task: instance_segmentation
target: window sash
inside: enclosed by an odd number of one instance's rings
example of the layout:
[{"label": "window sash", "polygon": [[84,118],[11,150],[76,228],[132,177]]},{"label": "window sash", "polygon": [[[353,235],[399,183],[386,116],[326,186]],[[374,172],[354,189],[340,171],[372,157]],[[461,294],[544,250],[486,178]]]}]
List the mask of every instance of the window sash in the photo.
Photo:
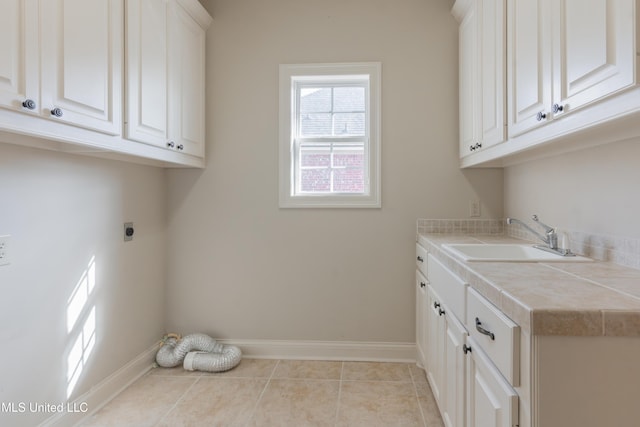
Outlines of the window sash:
[{"label": "window sash", "polygon": [[[334,80],[328,81],[326,76],[321,80],[294,80],[293,84],[294,98],[294,125],[293,134],[296,138],[311,137],[303,135],[302,130],[301,95],[303,89],[327,88],[332,90],[331,99],[331,107],[329,111],[316,112],[311,114],[331,114],[331,125],[332,133],[335,128],[335,119],[336,115],[345,114],[364,114],[365,123],[363,135],[353,135],[360,137],[369,138],[370,126],[370,99],[369,76],[346,76],[339,80]],[[345,88],[347,87],[356,87],[364,89],[364,110],[343,110],[335,111],[333,90],[337,88]],[[337,137],[334,135],[321,135],[324,137]]]},{"label": "window sash", "polygon": [[[368,139],[360,137],[346,137],[342,138],[301,138],[294,140],[293,149],[294,175],[294,194],[307,196],[346,195],[361,195],[366,196],[370,194],[369,148]],[[362,167],[357,169],[362,169],[362,191],[340,191],[336,189],[336,172],[354,169],[348,166],[336,165],[336,154],[362,154]],[[326,170],[329,175],[329,189],[325,191],[317,191],[303,190],[303,171]],[[329,155],[329,165],[322,165],[302,166],[302,155],[303,151]]]}]

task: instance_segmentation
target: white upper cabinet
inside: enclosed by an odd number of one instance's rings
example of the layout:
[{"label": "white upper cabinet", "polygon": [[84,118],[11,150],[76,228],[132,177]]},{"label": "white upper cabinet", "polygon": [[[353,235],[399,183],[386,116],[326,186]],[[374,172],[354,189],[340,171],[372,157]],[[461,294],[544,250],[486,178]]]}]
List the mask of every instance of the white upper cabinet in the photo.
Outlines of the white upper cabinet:
[{"label": "white upper cabinet", "polygon": [[100,156],[162,166],[204,166],[205,119],[205,33],[213,19],[197,0],[1,0],[0,5],[0,132],[3,142]]},{"label": "white upper cabinet", "polygon": [[176,150],[200,157],[204,156],[205,113],[205,31],[199,22],[183,8],[172,2],[169,9],[169,49],[171,60],[169,64],[169,135],[174,141]]},{"label": "white upper cabinet", "polygon": [[16,111],[35,113],[39,105],[39,64],[38,27],[37,0],[3,0],[0,4],[0,54],[0,107]]},{"label": "white upper cabinet", "polygon": [[553,20],[554,70],[553,101],[552,112],[559,114],[571,111],[633,85],[635,80],[636,49],[634,35],[636,17],[635,0],[553,0],[551,10]]},{"label": "white upper cabinet", "polygon": [[636,17],[634,0],[508,0],[508,85],[509,137],[514,137],[540,126],[549,121],[613,94],[620,90],[635,84],[636,51],[634,34]]},{"label": "white upper cabinet", "polygon": [[508,8],[508,56],[509,60],[507,85],[508,103],[508,121],[509,137],[514,136],[540,125],[547,119],[545,112],[549,111],[552,100],[551,90],[552,86],[551,61],[552,57],[551,46],[551,31],[547,8],[547,0],[509,0]]},{"label": "white upper cabinet", "polygon": [[[0,1],[0,99],[0,107],[16,112],[26,113],[53,121],[72,125],[111,135],[120,135],[122,127],[122,98],[123,13],[121,0],[7,0]],[[2,121],[26,133],[32,132],[35,124],[2,117]],[[64,133],[51,129],[47,129],[42,132],[63,137]]]},{"label": "white upper cabinet", "polygon": [[167,0],[127,0],[127,84],[125,138],[166,148],[169,142],[168,127],[168,104],[167,99],[168,85],[167,14]]},{"label": "white upper cabinet", "polygon": [[180,2],[163,0],[130,0],[127,4],[127,79],[127,118],[124,135],[129,139],[200,157],[204,157],[205,115],[205,34],[210,18],[197,2],[189,1]]},{"label": "white upper cabinet", "polygon": [[40,113],[60,121],[113,135],[120,135],[122,130],[122,101],[123,5],[121,0],[49,0],[40,2],[41,10],[41,91],[42,95]]},{"label": "white upper cabinet", "polygon": [[[640,48],[640,0],[457,0],[452,11],[459,23],[460,60],[460,150],[461,166],[501,166],[603,143],[640,136],[640,104],[639,68]],[[598,127],[601,132],[590,132]]]},{"label": "white upper cabinet", "polygon": [[505,141],[505,63],[504,59],[505,39],[505,0],[486,0],[466,1],[456,2],[453,13],[460,22],[459,30],[460,138],[460,155],[464,156]]}]

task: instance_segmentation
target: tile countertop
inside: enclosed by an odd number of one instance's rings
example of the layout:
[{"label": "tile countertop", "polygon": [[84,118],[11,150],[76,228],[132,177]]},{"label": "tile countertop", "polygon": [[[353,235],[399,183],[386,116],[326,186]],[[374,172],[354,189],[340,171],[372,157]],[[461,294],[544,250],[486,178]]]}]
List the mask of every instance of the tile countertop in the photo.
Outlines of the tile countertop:
[{"label": "tile countertop", "polygon": [[522,262],[465,262],[441,249],[441,245],[447,243],[522,243],[524,241],[500,235],[418,234],[417,241],[446,266],[495,305],[529,334],[538,335],[587,336],[640,336],[640,271],[608,262],[597,261],[582,263],[560,262],[546,263]]}]

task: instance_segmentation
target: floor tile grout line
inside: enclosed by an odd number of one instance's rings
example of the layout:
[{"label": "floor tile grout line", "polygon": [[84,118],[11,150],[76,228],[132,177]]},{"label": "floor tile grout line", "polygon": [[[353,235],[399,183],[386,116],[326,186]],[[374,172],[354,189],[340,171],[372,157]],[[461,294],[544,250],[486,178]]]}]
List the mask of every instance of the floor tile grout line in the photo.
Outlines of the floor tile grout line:
[{"label": "floor tile grout line", "polygon": [[248,426],[251,421],[254,417],[261,400],[267,389],[268,388],[277,368],[280,363],[278,359],[272,370],[266,382],[251,411],[250,415],[247,419],[245,426]]},{"label": "floor tile grout line", "polygon": [[418,394],[417,384],[415,378],[414,373],[410,367],[409,369],[410,375],[412,379],[415,397],[416,397],[416,402],[420,411],[422,417],[423,425],[427,427],[426,418],[424,411],[420,402],[420,398]]},{"label": "floor tile grout line", "polygon": [[334,426],[337,427],[338,425],[341,397],[342,390],[343,378],[344,366],[345,362],[343,360],[341,363],[340,375],[338,392],[336,408],[335,419]]},{"label": "floor tile grout line", "polygon": [[165,418],[172,412],[185,397],[189,392],[198,383],[202,377],[202,375],[197,375],[199,376],[194,376],[195,380],[178,398],[165,414],[161,417],[155,425],[160,425]]}]

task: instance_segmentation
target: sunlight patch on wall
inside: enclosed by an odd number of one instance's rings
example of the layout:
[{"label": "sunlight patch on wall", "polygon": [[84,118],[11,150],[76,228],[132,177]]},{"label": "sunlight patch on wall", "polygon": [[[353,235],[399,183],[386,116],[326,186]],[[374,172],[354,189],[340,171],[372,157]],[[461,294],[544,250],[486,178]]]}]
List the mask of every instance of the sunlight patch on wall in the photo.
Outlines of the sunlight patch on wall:
[{"label": "sunlight patch on wall", "polygon": [[93,256],[82,274],[67,303],[67,331],[73,344],[67,358],[67,398],[70,397],[86,365],[94,347],[96,339],[96,309],[95,304],[91,304],[91,297],[95,287],[95,256]]}]

